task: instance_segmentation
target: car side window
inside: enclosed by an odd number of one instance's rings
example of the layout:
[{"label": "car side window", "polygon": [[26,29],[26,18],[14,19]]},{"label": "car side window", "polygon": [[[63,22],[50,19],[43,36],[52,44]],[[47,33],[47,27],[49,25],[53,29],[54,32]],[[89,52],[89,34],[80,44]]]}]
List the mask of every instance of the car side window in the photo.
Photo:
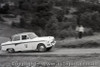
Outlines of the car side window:
[{"label": "car side window", "polygon": [[20,40],[20,36],[15,36],[14,38],[13,36],[13,41],[17,41]]},{"label": "car side window", "polygon": [[22,40],[25,40],[30,38],[26,35],[22,35]]}]

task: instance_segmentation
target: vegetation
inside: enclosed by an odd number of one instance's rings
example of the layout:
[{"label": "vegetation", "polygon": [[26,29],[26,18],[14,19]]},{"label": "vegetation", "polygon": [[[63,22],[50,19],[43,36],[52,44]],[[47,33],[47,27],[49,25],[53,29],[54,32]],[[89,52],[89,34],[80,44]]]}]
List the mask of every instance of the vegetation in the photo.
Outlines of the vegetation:
[{"label": "vegetation", "polygon": [[[92,35],[93,33],[93,31],[99,31],[100,29],[100,18],[99,20],[100,16],[100,5],[98,4],[93,4],[98,2],[96,1],[90,1],[93,3],[81,2],[77,0],[32,0],[26,1],[22,0],[18,2],[17,1],[18,6],[16,6],[12,9],[9,9],[10,5],[8,8],[5,4],[5,7],[2,7],[8,12],[15,14],[21,15],[22,19],[21,17],[20,22],[21,23],[17,24],[17,28],[18,27],[24,28],[31,29],[39,35],[41,36],[42,35],[52,35],[56,37],[63,38],[74,36],[75,30],[74,32],[76,25],[81,24],[86,28],[85,35]],[[16,23],[13,23],[12,26],[16,26]]]}]

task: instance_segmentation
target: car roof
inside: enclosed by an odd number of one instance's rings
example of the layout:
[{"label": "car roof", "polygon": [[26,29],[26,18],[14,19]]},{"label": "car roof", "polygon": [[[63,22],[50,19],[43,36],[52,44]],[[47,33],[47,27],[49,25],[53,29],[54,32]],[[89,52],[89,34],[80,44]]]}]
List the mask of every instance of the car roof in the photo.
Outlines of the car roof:
[{"label": "car roof", "polygon": [[35,33],[33,32],[22,32],[24,33],[19,33],[12,36],[13,37],[14,36],[25,35],[30,34],[34,34],[35,36]]}]

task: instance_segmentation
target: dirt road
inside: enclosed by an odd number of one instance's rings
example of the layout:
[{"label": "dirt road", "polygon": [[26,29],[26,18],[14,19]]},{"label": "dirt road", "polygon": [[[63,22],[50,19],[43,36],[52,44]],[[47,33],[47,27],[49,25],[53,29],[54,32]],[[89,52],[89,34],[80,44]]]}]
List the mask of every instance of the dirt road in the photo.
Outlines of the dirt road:
[{"label": "dirt road", "polygon": [[100,54],[100,48],[88,49],[60,49],[56,48],[48,52],[44,52],[40,53],[42,52],[31,51],[23,52],[9,53],[0,51],[0,55],[7,55],[5,56],[10,55],[12,55],[16,56],[14,55],[18,56],[16,55],[21,56],[29,56],[27,55],[32,56],[30,55],[34,56],[38,55],[43,56],[48,56],[52,55],[52,56],[56,55],[57,56],[70,55],[80,55],[93,54]]}]

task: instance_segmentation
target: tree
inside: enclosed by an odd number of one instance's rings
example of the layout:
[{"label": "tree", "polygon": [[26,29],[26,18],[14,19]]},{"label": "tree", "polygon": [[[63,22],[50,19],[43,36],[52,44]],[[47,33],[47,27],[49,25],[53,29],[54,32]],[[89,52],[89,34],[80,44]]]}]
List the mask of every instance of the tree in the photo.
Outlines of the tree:
[{"label": "tree", "polygon": [[[52,15],[52,11],[51,13],[52,7],[52,3],[48,0],[37,0],[33,6],[31,7],[35,7],[33,9],[34,14],[33,12],[33,19],[31,23],[33,25],[35,25],[41,27],[43,29],[45,29],[45,26],[49,20]],[[35,19],[34,20],[34,18],[35,18]]]},{"label": "tree", "polygon": [[24,28],[26,25],[26,23],[23,16],[21,19],[20,17],[20,24],[19,24],[21,28]]},{"label": "tree", "polygon": [[5,14],[9,13],[9,8],[10,10],[9,6],[10,7],[8,3],[7,3],[1,8],[0,9],[0,13]]},{"label": "tree", "polygon": [[49,36],[50,35],[56,36],[58,33],[55,31],[59,30],[59,26],[58,21],[55,16],[51,16],[53,17],[49,20],[48,24],[46,24],[45,30]]},{"label": "tree", "polygon": [[80,20],[82,25],[84,25],[86,27],[91,28],[95,31],[99,31],[100,29],[100,18],[99,20],[100,16],[100,13],[98,12],[94,12],[88,13],[90,12],[86,12],[81,15],[81,20]]}]

